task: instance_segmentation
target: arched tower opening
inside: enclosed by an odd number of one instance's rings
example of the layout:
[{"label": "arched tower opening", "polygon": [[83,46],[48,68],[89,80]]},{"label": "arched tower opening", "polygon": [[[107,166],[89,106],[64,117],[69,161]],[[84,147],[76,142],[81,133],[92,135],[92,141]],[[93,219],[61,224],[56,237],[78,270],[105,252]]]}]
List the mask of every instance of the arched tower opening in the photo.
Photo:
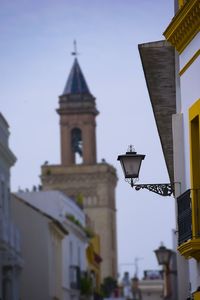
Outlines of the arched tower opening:
[{"label": "arched tower opening", "polygon": [[82,132],[80,128],[73,128],[71,131],[71,144],[72,150],[74,161],[75,164],[79,164],[83,163],[83,145],[82,136]]}]

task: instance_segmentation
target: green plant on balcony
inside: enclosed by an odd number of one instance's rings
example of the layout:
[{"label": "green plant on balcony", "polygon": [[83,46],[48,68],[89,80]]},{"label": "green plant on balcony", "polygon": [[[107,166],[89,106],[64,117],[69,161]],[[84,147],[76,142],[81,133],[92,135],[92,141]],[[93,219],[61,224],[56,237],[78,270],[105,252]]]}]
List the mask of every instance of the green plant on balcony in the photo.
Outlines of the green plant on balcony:
[{"label": "green plant on balcony", "polygon": [[117,287],[117,281],[113,278],[109,276],[105,278],[104,277],[103,283],[101,285],[101,293],[104,298],[109,298],[116,289]]},{"label": "green plant on balcony", "polygon": [[66,218],[73,223],[83,230],[88,238],[93,238],[94,236],[94,234],[91,228],[87,227],[84,227],[80,222],[80,221],[75,218],[74,215],[70,214],[66,214]]},{"label": "green plant on balcony", "polygon": [[92,277],[86,272],[87,273],[83,273],[85,274],[81,276],[80,281],[80,289],[81,299],[88,300],[92,296],[93,292],[93,286]]},{"label": "green plant on balcony", "polygon": [[71,214],[67,214],[66,217],[66,218],[72,222],[76,225],[82,228],[83,228],[83,227],[79,220],[78,220],[74,217],[75,216]]}]

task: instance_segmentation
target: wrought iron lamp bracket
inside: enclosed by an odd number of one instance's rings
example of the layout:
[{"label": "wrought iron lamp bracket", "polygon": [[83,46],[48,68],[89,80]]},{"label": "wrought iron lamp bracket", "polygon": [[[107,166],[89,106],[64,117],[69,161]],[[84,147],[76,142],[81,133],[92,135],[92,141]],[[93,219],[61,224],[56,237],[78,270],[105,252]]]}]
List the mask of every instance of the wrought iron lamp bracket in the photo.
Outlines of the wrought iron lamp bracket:
[{"label": "wrought iron lamp bracket", "polygon": [[139,191],[141,189],[147,189],[152,192],[153,192],[162,196],[171,196],[173,194],[174,190],[174,185],[169,183],[157,184],[135,184],[133,180],[131,178],[130,182],[129,182],[132,188],[135,188],[136,191]]}]

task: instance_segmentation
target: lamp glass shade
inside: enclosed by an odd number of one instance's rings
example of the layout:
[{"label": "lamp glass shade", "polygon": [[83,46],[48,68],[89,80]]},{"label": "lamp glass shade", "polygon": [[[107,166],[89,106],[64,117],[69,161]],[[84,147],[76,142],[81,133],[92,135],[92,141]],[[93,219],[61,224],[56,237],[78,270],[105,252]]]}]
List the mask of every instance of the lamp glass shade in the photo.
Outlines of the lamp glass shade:
[{"label": "lamp glass shade", "polygon": [[172,252],[169,248],[168,250],[165,246],[161,246],[156,250],[154,250],[159,265],[167,265],[169,264]]},{"label": "lamp glass shade", "polygon": [[124,174],[125,178],[138,178],[142,160],[144,159],[145,155],[138,154],[135,152],[126,152],[126,154],[124,155],[120,155],[118,156],[118,160],[120,161]]}]

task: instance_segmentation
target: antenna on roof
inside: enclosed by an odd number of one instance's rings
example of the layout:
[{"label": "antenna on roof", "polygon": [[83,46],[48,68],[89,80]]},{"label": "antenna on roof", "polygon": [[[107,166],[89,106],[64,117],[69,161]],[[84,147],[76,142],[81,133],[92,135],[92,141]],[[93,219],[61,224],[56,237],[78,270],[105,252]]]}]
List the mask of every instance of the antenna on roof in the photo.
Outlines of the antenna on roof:
[{"label": "antenna on roof", "polygon": [[74,47],[74,51],[70,53],[72,54],[71,55],[76,57],[80,54],[77,52],[77,43],[75,39],[73,42]]}]

